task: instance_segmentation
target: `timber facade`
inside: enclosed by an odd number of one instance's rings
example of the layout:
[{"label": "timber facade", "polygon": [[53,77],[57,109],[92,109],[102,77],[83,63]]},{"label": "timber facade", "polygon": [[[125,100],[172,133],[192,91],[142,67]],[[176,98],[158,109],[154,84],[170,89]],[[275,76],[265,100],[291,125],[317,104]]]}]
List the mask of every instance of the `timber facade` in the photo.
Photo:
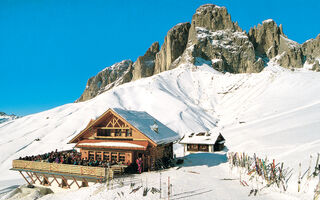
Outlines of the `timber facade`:
[{"label": "timber facade", "polygon": [[[164,125],[157,121],[148,114],[144,112],[132,111],[128,111],[120,109],[110,109],[106,112],[95,121],[91,121],[86,128],[70,141],[70,143],[76,143],[75,147],[79,148],[81,153],[82,158],[97,160],[101,160],[113,163],[118,163],[129,166],[129,165],[134,164],[137,158],[141,157],[143,162],[142,166],[144,171],[149,170],[155,170],[157,162],[166,159],[173,159],[173,142],[179,138],[178,134],[169,129],[171,133],[162,135],[161,129]],[[138,128],[126,120],[128,116],[136,124],[140,123],[143,125],[147,124],[147,127]],[[160,143],[156,140],[154,141],[150,135],[159,136],[162,142]],[[152,126],[156,126],[153,131]],[[151,123],[146,123],[147,120]],[[164,137],[168,135],[168,138]],[[143,131],[149,129],[145,132]]]},{"label": "timber facade", "polygon": [[[12,170],[19,171],[28,184],[32,184],[39,183],[43,185],[56,185],[60,187],[69,188],[76,186],[80,188],[96,182],[104,182],[113,177],[115,173],[123,173],[128,166],[134,166],[138,158],[142,159],[141,167],[143,171],[156,170],[159,163],[173,158],[173,142],[180,140],[179,135],[147,113],[139,111],[130,111],[117,108],[113,109],[109,109],[98,118],[90,121],[86,127],[68,143],[75,143],[75,149],[70,151],[61,152],[55,151],[46,154],[35,156],[28,156],[12,161]],[[76,151],[77,148],[80,152]]]}]

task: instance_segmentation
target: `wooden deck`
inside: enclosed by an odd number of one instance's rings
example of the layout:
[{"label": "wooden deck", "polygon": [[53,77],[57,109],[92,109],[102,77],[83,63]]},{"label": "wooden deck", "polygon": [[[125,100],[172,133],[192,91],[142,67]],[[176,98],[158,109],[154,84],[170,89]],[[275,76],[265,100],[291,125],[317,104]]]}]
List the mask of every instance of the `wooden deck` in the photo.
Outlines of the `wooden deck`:
[{"label": "wooden deck", "polygon": [[[49,177],[55,177],[53,178],[59,177],[63,179],[70,179],[75,181],[78,180],[83,180],[86,182],[105,182],[106,180],[113,179],[114,174],[124,174],[124,169],[128,166],[124,165],[114,165],[109,168],[98,167],[84,166],[78,165],[60,164],[54,163],[40,162],[21,160],[13,160],[12,165],[12,170],[19,171],[25,180],[30,184],[29,180],[23,175],[22,171],[26,173],[32,181],[33,185],[38,179],[42,185],[44,182],[40,180],[38,176],[42,176],[45,180]],[[31,177],[35,174],[36,179]],[[61,182],[57,184],[62,185]],[[77,184],[79,188],[81,187]]]}]

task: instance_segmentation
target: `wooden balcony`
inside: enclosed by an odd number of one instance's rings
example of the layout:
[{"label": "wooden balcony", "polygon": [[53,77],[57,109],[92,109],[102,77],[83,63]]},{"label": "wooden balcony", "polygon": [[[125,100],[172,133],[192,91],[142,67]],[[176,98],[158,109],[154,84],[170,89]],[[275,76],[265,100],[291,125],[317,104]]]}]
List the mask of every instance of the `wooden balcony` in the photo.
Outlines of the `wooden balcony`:
[{"label": "wooden balcony", "polygon": [[70,174],[75,175],[92,177],[101,178],[106,178],[108,174],[107,168],[99,167],[94,167],[77,165],[61,164],[54,163],[40,162],[21,160],[13,160],[12,165],[12,170],[17,170],[17,171],[21,170],[23,171],[25,170],[41,172],[54,173]]}]

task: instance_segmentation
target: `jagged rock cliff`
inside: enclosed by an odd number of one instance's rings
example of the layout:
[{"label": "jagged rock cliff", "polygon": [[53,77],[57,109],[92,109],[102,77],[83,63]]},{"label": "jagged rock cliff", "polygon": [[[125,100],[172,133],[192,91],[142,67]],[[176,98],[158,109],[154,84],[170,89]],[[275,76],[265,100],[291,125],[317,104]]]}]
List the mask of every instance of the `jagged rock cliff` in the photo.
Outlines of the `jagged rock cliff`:
[{"label": "jagged rock cliff", "polygon": [[320,71],[319,63],[320,59],[320,34],[317,38],[309,40],[301,45],[291,40],[284,34],[282,25],[278,25],[271,19],[263,21],[262,23],[250,29],[249,33],[242,30],[239,26],[237,22],[232,21],[231,17],[226,8],[217,6],[212,4],[206,4],[198,8],[192,18],[191,24],[187,22],[178,24],[169,30],[160,49],[159,42],[153,43],[143,56],[140,56],[134,63],[130,60],[126,60],[107,68],[100,72],[95,76],[89,79],[85,91],[77,101],[84,101],[90,99],[103,92],[115,86],[175,68],[180,64],[188,62],[196,65],[199,61],[211,64],[213,68],[221,72],[240,73],[256,73],[261,71],[267,64],[272,59],[283,67],[292,68],[300,68],[308,64],[313,70]]},{"label": "jagged rock cliff", "polygon": [[138,57],[137,61],[134,63],[133,68],[134,68],[132,74],[133,72],[132,79],[133,81],[144,77],[148,77],[154,74],[155,62],[156,55],[159,51],[159,44],[160,43],[156,42],[151,45],[151,46],[143,56]]},{"label": "jagged rock cliff", "polygon": [[320,58],[320,33],[315,39],[311,39],[302,44],[302,49],[303,53],[305,56],[306,62],[313,65],[312,68],[313,70],[320,71],[320,64],[319,66]]},{"label": "jagged rock cliff", "polygon": [[242,32],[241,28],[236,23],[231,20],[231,16],[227,12],[226,8],[217,6],[210,4],[202,6],[196,10],[196,12],[193,17],[190,30],[188,48],[192,48],[191,55],[188,57],[197,58],[201,58],[212,62],[212,66],[219,71],[235,73],[254,72],[260,72],[263,68],[262,62],[256,59],[255,54],[254,47],[245,32]]},{"label": "jagged rock cliff", "polygon": [[190,27],[190,23],[180,23],[169,30],[165,39],[164,43],[161,48],[160,52],[156,55],[155,68],[155,74],[174,68],[169,66],[180,56],[181,56],[185,49],[188,41],[188,36]]},{"label": "jagged rock cliff", "polygon": [[87,84],[85,90],[81,96],[77,101],[84,101],[88,100],[109,89],[115,86],[120,85],[124,83],[129,82],[132,80],[132,68],[133,62],[130,60],[125,60],[106,68],[100,72],[95,76],[90,78],[87,82]]},{"label": "jagged rock cliff", "polygon": [[6,122],[19,118],[19,117],[13,114],[9,115],[3,112],[0,112],[0,124]]}]

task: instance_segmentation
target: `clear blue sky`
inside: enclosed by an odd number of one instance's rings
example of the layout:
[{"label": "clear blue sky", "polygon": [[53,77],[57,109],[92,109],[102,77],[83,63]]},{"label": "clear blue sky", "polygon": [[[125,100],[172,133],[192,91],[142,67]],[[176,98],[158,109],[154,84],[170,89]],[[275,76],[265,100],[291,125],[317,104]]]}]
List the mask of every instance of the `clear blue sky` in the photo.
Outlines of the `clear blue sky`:
[{"label": "clear blue sky", "polygon": [[107,66],[125,59],[135,60],[138,56],[142,55],[154,41],[158,41],[162,44],[167,31],[177,23],[191,21],[192,16],[198,6],[207,3],[213,3],[227,8],[233,20],[238,22],[241,27],[246,30],[264,20],[272,18],[279,24],[283,24],[285,34],[290,38],[300,43],[308,39],[316,37],[320,32],[319,12],[320,8],[319,0],[294,1],[266,0],[252,0],[248,1],[242,0],[215,1],[193,0],[175,1],[171,0],[153,1],[67,0],[0,0],[0,7],[0,103],[0,111],[22,115],[34,113],[75,101],[81,94],[86,86],[86,80]]}]

